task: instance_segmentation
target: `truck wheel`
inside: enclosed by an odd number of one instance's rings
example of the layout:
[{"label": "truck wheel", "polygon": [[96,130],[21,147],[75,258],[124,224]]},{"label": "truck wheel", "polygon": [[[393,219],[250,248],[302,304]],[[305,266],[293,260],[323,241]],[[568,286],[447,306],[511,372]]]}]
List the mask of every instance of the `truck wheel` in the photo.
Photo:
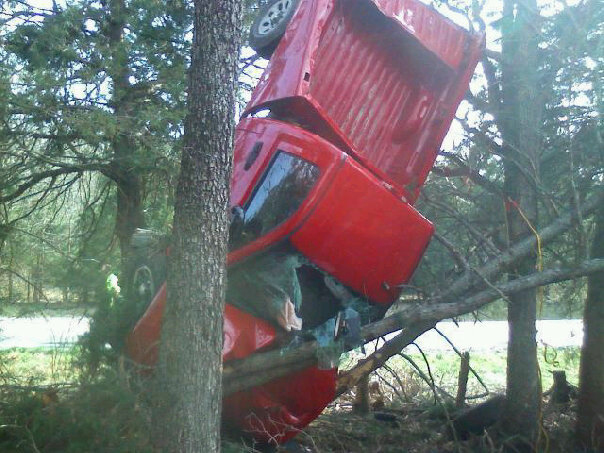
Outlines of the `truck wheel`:
[{"label": "truck wheel", "polygon": [[272,0],[261,8],[251,27],[249,39],[249,45],[261,56],[268,59],[273,53],[285,31],[287,26],[297,7],[299,0]]},{"label": "truck wheel", "polygon": [[137,229],[131,239],[132,253],[129,264],[130,278],[128,296],[131,302],[141,310],[145,310],[156,294],[166,279],[167,269],[167,257],[166,250],[169,243],[169,239],[150,230],[142,229]]},{"label": "truck wheel", "polygon": [[157,282],[150,267],[145,264],[143,264],[135,269],[133,279],[133,295],[135,298],[137,307],[142,307],[146,308],[153,298],[159,288],[158,285],[161,282]]}]

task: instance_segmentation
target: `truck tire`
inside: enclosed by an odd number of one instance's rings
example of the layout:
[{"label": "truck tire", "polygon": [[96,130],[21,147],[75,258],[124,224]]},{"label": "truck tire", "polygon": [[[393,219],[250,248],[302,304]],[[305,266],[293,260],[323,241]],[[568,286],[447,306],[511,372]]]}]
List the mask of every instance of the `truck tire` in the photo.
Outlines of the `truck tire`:
[{"label": "truck tire", "polygon": [[142,315],[166,279],[167,269],[167,258],[165,246],[166,240],[162,238],[150,231],[144,230],[138,230],[133,237],[133,254],[131,267],[132,271],[130,285],[131,285],[129,293],[133,299],[132,301],[136,307],[137,314]]},{"label": "truck tire", "polygon": [[287,26],[297,7],[299,0],[271,0],[259,10],[259,12],[251,27],[249,38],[249,46],[261,56],[267,59],[272,55],[285,31]]}]

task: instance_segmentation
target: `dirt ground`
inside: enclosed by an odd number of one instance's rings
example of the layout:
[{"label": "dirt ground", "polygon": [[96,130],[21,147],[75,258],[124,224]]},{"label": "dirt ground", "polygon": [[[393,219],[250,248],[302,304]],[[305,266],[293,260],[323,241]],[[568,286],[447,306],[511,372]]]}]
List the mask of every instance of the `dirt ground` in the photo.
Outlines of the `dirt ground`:
[{"label": "dirt ground", "polygon": [[[471,436],[466,440],[456,439],[451,433],[451,423],[446,416],[454,417],[453,412],[439,404],[425,405],[411,404],[407,407],[385,408],[363,416],[354,414],[351,404],[339,400],[320,417],[296,437],[296,442],[276,451],[281,451],[315,453],[336,452],[366,453],[371,452],[448,453],[501,452],[506,440],[496,435],[493,428],[480,435]],[[545,398],[542,410],[542,431],[538,451],[552,453],[573,452],[572,435],[576,419],[574,403],[553,407]]]}]

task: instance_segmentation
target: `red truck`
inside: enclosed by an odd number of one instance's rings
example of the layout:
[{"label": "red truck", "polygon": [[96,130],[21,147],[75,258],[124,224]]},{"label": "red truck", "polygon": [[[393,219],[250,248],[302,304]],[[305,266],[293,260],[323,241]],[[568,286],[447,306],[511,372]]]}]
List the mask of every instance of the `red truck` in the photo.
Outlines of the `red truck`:
[{"label": "red truck", "polygon": [[[417,0],[276,0],[264,7],[252,28],[250,40],[262,56],[273,54],[237,126],[231,186],[232,219],[228,260],[228,286],[224,325],[223,361],[243,358],[257,351],[278,347],[279,332],[315,329],[327,323],[346,307],[368,306],[372,316],[380,316],[400,296],[400,289],[411,277],[433,233],[433,225],[412,207],[433,163],[482,52],[484,36],[468,32]],[[316,418],[335,395],[336,370],[313,367],[223,399],[223,423],[265,442],[283,443]],[[134,361],[151,366],[155,363],[166,290],[165,282],[157,290],[151,285],[152,301],[127,338],[127,351]],[[149,280],[162,281],[163,277],[153,276],[149,266],[141,266],[134,277],[149,290]]]}]

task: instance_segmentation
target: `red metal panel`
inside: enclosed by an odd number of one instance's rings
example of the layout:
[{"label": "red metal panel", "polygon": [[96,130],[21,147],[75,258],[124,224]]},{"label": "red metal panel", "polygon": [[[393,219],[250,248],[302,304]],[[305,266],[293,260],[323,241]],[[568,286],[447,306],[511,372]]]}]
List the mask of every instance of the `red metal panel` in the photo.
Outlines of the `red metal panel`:
[{"label": "red metal panel", "polygon": [[350,158],[337,174],[328,191],[302,226],[290,237],[293,244],[314,263],[339,280],[367,297],[371,301],[384,304],[391,304],[400,294],[399,285],[407,282],[412,275],[433,233],[433,226],[408,204],[398,198],[364,168]]},{"label": "red metal panel", "polygon": [[[229,304],[225,304],[224,329],[223,360],[239,359],[245,357],[258,350],[268,346],[275,341],[275,329],[267,322],[244,312]],[[126,351],[129,357],[139,364],[152,367],[156,364],[158,356],[158,348],[161,330],[161,326],[167,297],[166,283],[164,283],[141,318],[137,323],[126,339]]]},{"label": "red metal panel", "polygon": [[394,185],[400,193],[413,202],[431,167],[481,53],[483,36],[470,34],[416,0],[303,0],[253,94],[246,113],[269,107],[280,114],[304,119],[310,129],[326,138],[359,160],[376,175]]},{"label": "red metal panel", "polygon": [[467,39],[465,34],[460,32],[460,28],[446,19],[432,8],[416,0],[371,0],[384,14],[400,23],[406,31],[415,37],[426,48],[432,52],[441,60],[454,69],[458,68],[464,58]]},{"label": "red metal panel", "polygon": [[[319,167],[321,174],[319,180],[295,214],[267,234],[229,253],[227,260],[229,266],[276,243],[290,234],[301,224],[324,194],[346,155],[329,142],[294,125],[270,119],[250,118],[241,121],[238,127],[238,136],[236,143],[231,184],[231,206],[244,205],[274,155],[280,150],[300,157]],[[247,158],[257,142],[263,143],[262,149],[251,167],[245,171]]]},{"label": "red metal panel", "polygon": [[265,385],[256,387],[250,391],[236,393],[226,398],[223,403],[223,419],[229,427],[233,427],[252,436],[256,441],[281,444],[299,434],[300,430],[320,415],[323,410],[335,397],[336,369],[320,370],[315,367],[311,367],[304,370],[273,381]]},{"label": "red metal panel", "polygon": [[[409,34],[403,34],[393,21],[388,20],[370,5],[362,9],[349,3],[341,3],[335,14],[330,26],[326,28],[315,54],[315,67],[312,75],[309,95],[320,105],[346,138],[352,142],[354,152],[366,165],[376,167],[386,173],[386,178],[402,186],[409,186],[413,189],[421,184],[418,178],[418,156],[425,156],[432,161],[436,150],[427,154],[428,150],[422,149],[422,140],[434,133],[434,120],[439,111],[437,107],[439,92],[446,88],[446,78],[452,70],[426,52],[422,54],[415,41]],[[346,47],[350,52],[341,52]]]},{"label": "red metal panel", "polygon": [[[293,374],[270,382],[261,386],[231,395],[223,400],[223,422],[251,434],[259,441],[285,442],[318,416],[335,396],[336,369],[319,370],[314,366]],[[275,329],[268,323],[244,312],[226,303],[224,315],[224,340],[222,356],[224,361],[243,358],[274,343],[276,336]],[[133,360],[142,365],[153,367],[157,361],[161,324],[166,301],[166,284],[164,283],[145,313],[128,336],[126,343],[126,351]]]},{"label": "red metal panel", "polygon": [[[298,372],[251,389],[233,394],[223,400],[223,422],[250,434],[258,441],[282,443],[295,436],[300,430],[317,417],[335,397],[336,369],[320,370],[315,367],[310,367]],[[224,340],[222,356],[225,362],[246,357],[253,353],[270,346],[275,342],[276,334],[274,327],[267,322],[246,313],[226,303],[224,315]],[[166,284],[164,283],[143,316],[126,339],[126,352],[132,360],[151,369],[156,364],[158,357],[158,349],[162,319],[166,301]]]},{"label": "red metal panel", "polygon": [[[390,304],[400,295],[397,286],[409,280],[432,235],[433,226],[401,198],[401,194],[413,201],[430,168],[479,57],[484,37],[470,35],[416,0],[303,0],[251,99],[246,114],[269,106],[277,116],[298,122],[302,127],[269,119],[245,119],[238,124],[231,189],[231,205],[243,205],[278,149],[317,164],[322,174],[299,210],[268,234],[228,254],[229,265],[287,238],[314,263],[375,303]],[[224,399],[224,420],[262,440],[284,442],[315,418],[334,396],[336,371],[311,368]],[[275,342],[275,330],[271,325],[227,304],[225,314],[223,360],[242,358]],[[132,359],[147,365],[155,364],[166,290],[164,285],[127,339],[127,349]],[[357,160],[346,159],[346,152]]]},{"label": "red metal panel", "polygon": [[[432,234],[433,226],[368,170],[350,158],[346,162],[342,161],[346,154],[324,140],[296,126],[271,119],[251,118],[240,122],[234,160],[231,203],[243,205],[273,156],[279,149],[299,156],[317,165],[322,170],[318,183],[296,213],[273,231],[229,254],[228,263],[233,264],[291,235],[293,244],[315,264],[375,302],[389,304],[401,293],[394,287],[410,279]],[[264,145],[252,166],[245,170],[248,155],[258,141]],[[384,284],[392,288],[386,291]]]}]

